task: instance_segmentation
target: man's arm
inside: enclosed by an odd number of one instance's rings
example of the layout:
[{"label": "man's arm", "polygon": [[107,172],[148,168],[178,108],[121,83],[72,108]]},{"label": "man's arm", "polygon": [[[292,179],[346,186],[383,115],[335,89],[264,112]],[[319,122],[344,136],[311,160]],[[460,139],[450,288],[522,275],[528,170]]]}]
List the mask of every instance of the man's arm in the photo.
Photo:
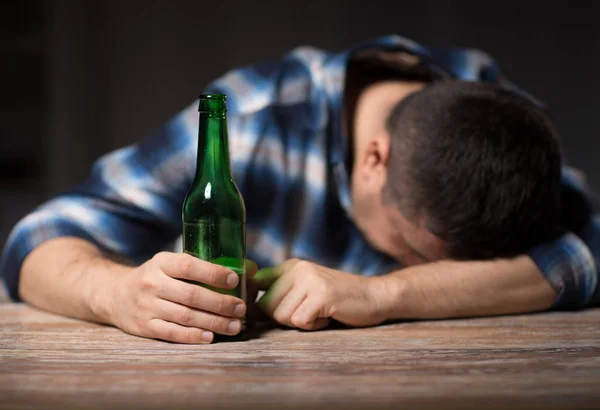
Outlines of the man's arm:
[{"label": "man's arm", "polygon": [[533,261],[528,256],[521,256],[514,259],[502,259],[490,261],[474,261],[464,262],[447,260],[410,267],[373,279],[374,298],[379,314],[385,319],[432,319],[479,316],[487,316],[541,311],[549,309],[555,300],[556,292],[543,276]]},{"label": "man's arm", "polygon": [[[99,294],[111,294],[110,290],[106,285],[115,278],[123,274],[127,267],[103,259],[101,251],[91,243],[77,238],[60,238],[47,241],[34,250],[26,257],[21,270],[21,279],[19,285],[19,294],[23,300],[43,309],[68,316],[101,323],[110,323],[109,307],[103,303],[91,303],[93,297]],[[105,268],[103,273],[98,275],[98,264]]]},{"label": "man's arm", "polygon": [[534,249],[531,253],[539,256],[538,262],[525,254],[516,258],[484,261],[460,261],[444,260],[410,267],[377,277],[362,277],[328,268],[306,261],[290,260],[279,266],[259,271],[253,281],[258,288],[267,289],[259,304],[263,311],[281,324],[313,331],[326,326],[330,318],[352,326],[375,325],[391,319],[433,319],[525,313],[547,310],[553,307],[577,307],[590,306],[598,302],[598,274],[596,262],[600,243],[598,220],[590,219],[583,229],[582,236],[588,239],[587,243],[573,234],[567,234],[550,243]]},{"label": "man's arm", "polygon": [[529,257],[521,256],[515,259],[475,262],[459,262],[447,260],[410,267],[377,277],[362,277],[327,268],[305,261],[290,260],[277,267],[259,271],[252,281],[260,288],[268,289],[258,304],[264,312],[281,324],[313,331],[326,326],[330,318],[352,326],[369,326],[395,319],[436,319],[475,316],[484,316],[542,311],[552,306],[556,293]]},{"label": "man's arm", "polygon": [[547,310],[553,307],[581,307],[598,303],[598,274],[596,262],[600,243],[599,224],[592,219],[584,228],[582,235],[588,239],[587,243],[573,234],[566,234],[552,243],[537,247],[532,253],[539,253],[541,259],[534,261],[530,256],[524,255],[515,258],[484,261],[460,261],[444,260],[410,267],[377,277],[362,277],[328,268],[306,261],[290,260],[279,266],[259,271],[253,281],[257,287],[268,290],[258,303],[263,311],[281,324],[313,331],[326,326],[331,318],[352,326],[370,326],[394,319],[433,319],[525,313]]}]

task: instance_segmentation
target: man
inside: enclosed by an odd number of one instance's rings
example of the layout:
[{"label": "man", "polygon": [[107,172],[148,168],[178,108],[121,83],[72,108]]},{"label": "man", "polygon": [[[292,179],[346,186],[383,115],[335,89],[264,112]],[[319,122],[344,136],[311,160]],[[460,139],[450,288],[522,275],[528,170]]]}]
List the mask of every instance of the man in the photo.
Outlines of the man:
[{"label": "man", "polygon": [[[248,257],[264,268],[251,281],[267,291],[258,305],[280,324],[309,330],[324,328],[331,318],[352,326],[376,325],[390,319],[493,315],[581,307],[598,303],[597,268],[600,257],[600,226],[575,172],[561,166],[556,130],[536,102],[506,81],[490,58],[480,52],[462,50],[432,51],[401,37],[391,36],[367,42],[334,56],[312,48],[296,49],[278,61],[232,71],[208,87],[208,92],[228,94],[231,167],[246,202]],[[132,334],[184,343],[212,342],[215,333],[234,335],[247,308],[241,300],[178,280],[189,279],[224,288],[235,287],[238,277],[226,269],[181,253],[159,252],[181,234],[181,205],[194,173],[197,138],[197,112],[195,103],[143,142],[105,156],[96,163],[88,180],[71,192],[51,200],[20,222],[7,242],[2,266],[10,296],[48,310],[78,318],[112,324]],[[257,267],[250,263],[252,277]]]}]

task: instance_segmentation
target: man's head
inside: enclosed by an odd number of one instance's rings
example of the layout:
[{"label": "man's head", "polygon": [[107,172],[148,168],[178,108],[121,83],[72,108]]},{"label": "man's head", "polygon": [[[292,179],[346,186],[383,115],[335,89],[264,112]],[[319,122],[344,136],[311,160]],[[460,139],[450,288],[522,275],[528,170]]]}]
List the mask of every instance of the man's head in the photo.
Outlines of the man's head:
[{"label": "man's head", "polygon": [[353,214],[357,224],[374,247],[407,264],[411,264],[448,257],[458,259],[480,259],[514,256],[557,236],[560,216],[560,149],[555,129],[544,113],[529,101],[509,91],[487,84],[457,81],[439,81],[410,95],[397,103],[389,116],[384,134],[372,136],[361,152],[356,153],[352,179]]}]

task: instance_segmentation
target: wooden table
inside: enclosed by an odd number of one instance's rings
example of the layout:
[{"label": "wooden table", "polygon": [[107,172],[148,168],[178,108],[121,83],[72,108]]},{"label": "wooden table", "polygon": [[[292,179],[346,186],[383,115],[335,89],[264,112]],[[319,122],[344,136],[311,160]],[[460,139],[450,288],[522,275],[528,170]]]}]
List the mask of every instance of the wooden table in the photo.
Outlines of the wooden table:
[{"label": "wooden table", "polygon": [[556,313],[480,319],[401,323],[366,329],[337,329],[312,333],[275,329],[268,330],[255,339],[202,346],[178,345],[126,335],[117,329],[64,318],[17,304],[2,304],[0,308],[0,408],[78,408],[101,409],[132,408],[262,409],[363,408],[414,408],[535,409],[600,408],[600,309],[574,313]]}]

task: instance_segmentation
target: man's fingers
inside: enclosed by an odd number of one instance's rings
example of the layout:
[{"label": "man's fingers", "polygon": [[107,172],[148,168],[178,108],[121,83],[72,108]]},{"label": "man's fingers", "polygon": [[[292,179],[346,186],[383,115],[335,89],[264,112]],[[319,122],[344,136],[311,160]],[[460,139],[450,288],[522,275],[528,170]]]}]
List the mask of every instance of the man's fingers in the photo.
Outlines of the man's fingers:
[{"label": "man's fingers", "polygon": [[265,290],[269,288],[281,275],[281,270],[279,266],[264,268],[259,270],[253,275],[252,279],[252,283],[260,290]]},{"label": "man's fingers", "polygon": [[258,303],[259,307],[268,315],[273,318],[273,313],[287,294],[292,289],[293,283],[291,280],[287,280],[285,277],[273,284],[265,293],[260,299]]},{"label": "man's fingers", "polygon": [[265,290],[271,286],[277,279],[281,277],[285,274],[290,271],[302,261],[297,259],[289,259],[277,266],[265,268],[258,270],[252,279],[252,282],[261,290]]},{"label": "man's fingers", "polygon": [[201,260],[193,256],[183,253],[176,253],[162,252],[155,255],[153,259],[166,274],[171,277],[193,281],[225,289],[233,289],[239,282],[239,277],[235,272],[230,269],[220,265]]},{"label": "man's fingers", "polygon": [[306,298],[306,293],[292,290],[285,296],[273,312],[272,316],[278,323],[292,327],[294,327],[291,318],[297,309]]},{"label": "man's fingers", "polygon": [[214,313],[222,316],[240,318],[245,314],[246,310],[245,304],[241,299],[228,295],[221,294],[196,284],[188,283],[164,276],[160,284],[158,292],[158,296],[163,299],[189,307]]},{"label": "man's fingers", "polygon": [[329,318],[324,317],[320,317],[321,305],[312,301],[310,298],[306,298],[295,311],[292,315],[290,320],[293,326],[297,327],[304,330],[318,330],[324,328],[329,324]]},{"label": "man's fingers", "polygon": [[179,343],[192,344],[204,344],[211,343],[214,337],[213,333],[199,328],[182,326],[178,324],[155,318],[149,321],[148,327],[149,333],[148,337]]},{"label": "man's fingers", "polygon": [[241,331],[242,325],[240,319],[229,318],[203,311],[190,308],[179,304],[164,300],[159,300],[156,309],[156,314],[160,319],[188,327],[193,327],[211,331],[221,334],[228,335],[233,335],[237,334]]}]

